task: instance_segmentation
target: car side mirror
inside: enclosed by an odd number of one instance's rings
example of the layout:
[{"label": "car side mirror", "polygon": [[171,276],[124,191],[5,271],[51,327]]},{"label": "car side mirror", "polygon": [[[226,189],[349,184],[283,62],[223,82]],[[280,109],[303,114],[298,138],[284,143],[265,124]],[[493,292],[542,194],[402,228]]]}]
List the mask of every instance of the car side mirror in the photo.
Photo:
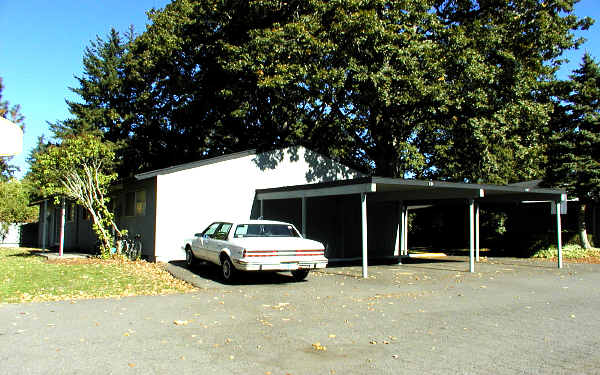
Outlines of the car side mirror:
[{"label": "car side mirror", "polygon": [[202,233],[196,233],[195,232],[194,237],[202,237]]}]

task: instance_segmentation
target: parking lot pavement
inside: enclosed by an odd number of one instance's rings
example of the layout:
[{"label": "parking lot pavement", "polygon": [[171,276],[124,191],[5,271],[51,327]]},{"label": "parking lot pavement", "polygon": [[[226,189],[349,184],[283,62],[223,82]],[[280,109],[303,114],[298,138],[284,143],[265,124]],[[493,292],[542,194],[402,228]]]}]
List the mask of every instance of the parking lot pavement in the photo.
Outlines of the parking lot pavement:
[{"label": "parking lot pavement", "polygon": [[202,264],[190,274],[197,279],[198,292],[186,294],[30,304],[0,305],[0,374],[87,373],[178,374],[195,373],[243,374],[394,374],[402,373],[475,374],[549,374],[600,373],[600,358],[597,354],[600,304],[600,265],[568,264],[560,271],[552,262],[490,258],[477,265],[475,274],[464,272],[468,265],[464,258],[449,258],[444,261],[416,261],[401,265],[370,266],[370,279],[360,278],[360,267],[335,267],[312,273],[306,282],[295,282],[286,274],[246,275],[233,285],[224,285],[218,281],[216,268]]}]

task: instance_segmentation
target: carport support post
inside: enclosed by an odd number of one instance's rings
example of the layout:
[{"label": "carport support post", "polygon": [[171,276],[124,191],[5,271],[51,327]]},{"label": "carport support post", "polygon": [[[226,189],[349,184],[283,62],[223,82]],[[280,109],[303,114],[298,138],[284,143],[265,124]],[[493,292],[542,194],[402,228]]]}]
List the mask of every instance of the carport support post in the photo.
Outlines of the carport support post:
[{"label": "carport support post", "polygon": [[47,200],[44,200],[42,222],[42,249],[45,250],[46,248],[47,227],[47,216],[48,218],[47,211],[48,207],[47,202]]},{"label": "carport support post", "polygon": [[367,198],[366,193],[361,193],[361,221],[362,243],[362,272],[363,278],[368,278],[368,273],[367,269],[368,265],[367,246]]},{"label": "carport support post", "polygon": [[403,213],[404,211],[403,218],[403,248],[404,252],[403,255],[408,255],[408,206],[404,204],[403,209]]},{"label": "carport support post", "polygon": [[306,237],[306,216],[307,206],[306,197],[302,197],[302,223],[301,221],[302,228],[301,228],[303,237]]},{"label": "carport support post", "polygon": [[562,232],[561,225],[561,202],[557,200],[556,205],[556,213],[557,235],[557,243],[558,255],[557,253],[558,259],[558,269],[563,268],[562,253],[562,243],[561,230]]},{"label": "carport support post", "polygon": [[479,207],[479,203],[476,202],[475,205],[475,258],[476,262],[479,262],[480,248],[480,229],[479,220],[480,216]]},{"label": "carport support post", "polygon": [[469,271],[474,273],[474,200],[470,199],[469,202]]},{"label": "carport support post", "polygon": [[59,256],[63,257],[64,245],[64,241],[65,219],[65,200],[64,197],[61,201],[60,216],[60,227],[59,248]]},{"label": "carport support post", "polygon": [[404,230],[403,226],[404,224],[404,208],[403,201],[398,201],[398,222],[396,231],[396,235],[395,248],[394,255],[399,256],[403,256]]}]

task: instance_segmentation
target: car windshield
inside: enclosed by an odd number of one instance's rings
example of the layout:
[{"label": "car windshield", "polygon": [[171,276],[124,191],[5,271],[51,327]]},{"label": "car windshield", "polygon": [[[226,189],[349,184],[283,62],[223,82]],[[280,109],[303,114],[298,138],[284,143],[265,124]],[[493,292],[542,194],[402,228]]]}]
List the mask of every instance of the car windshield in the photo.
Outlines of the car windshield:
[{"label": "car windshield", "polygon": [[234,238],[251,237],[300,237],[299,233],[295,229],[292,225],[286,224],[238,224],[234,234]]}]

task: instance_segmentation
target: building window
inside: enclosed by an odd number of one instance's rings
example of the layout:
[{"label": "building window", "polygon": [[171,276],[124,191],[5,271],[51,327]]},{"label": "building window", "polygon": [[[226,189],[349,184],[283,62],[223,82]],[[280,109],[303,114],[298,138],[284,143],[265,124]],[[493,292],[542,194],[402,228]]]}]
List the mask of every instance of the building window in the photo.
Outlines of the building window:
[{"label": "building window", "polygon": [[126,194],[125,201],[125,215],[123,216],[134,216],[135,196],[135,192],[129,192]]},{"label": "building window", "polygon": [[66,206],[66,221],[69,222],[73,222],[75,218],[75,204],[73,203],[67,203]]},{"label": "building window", "polygon": [[117,218],[122,216],[122,208],[120,200],[118,197],[113,197],[111,200],[109,208],[110,212],[113,214],[114,218]]},{"label": "building window", "polygon": [[135,206],[135,215],[138,216],[145,216],[146,210],[146,194],[145,190],[141,190],[136,192],[135,197],[136,201]]},{"label": "building window", "polygon": [[90,215],[88,210],[84,207],[81,207],[81,216],[84,221],[86,221],[90,219]]},{"label": "building window", "polygon": [[142,190],[134,192],[130,192],[126,194],[125,216],[144,216],[146,212],[146,194],[145,190]]}]

